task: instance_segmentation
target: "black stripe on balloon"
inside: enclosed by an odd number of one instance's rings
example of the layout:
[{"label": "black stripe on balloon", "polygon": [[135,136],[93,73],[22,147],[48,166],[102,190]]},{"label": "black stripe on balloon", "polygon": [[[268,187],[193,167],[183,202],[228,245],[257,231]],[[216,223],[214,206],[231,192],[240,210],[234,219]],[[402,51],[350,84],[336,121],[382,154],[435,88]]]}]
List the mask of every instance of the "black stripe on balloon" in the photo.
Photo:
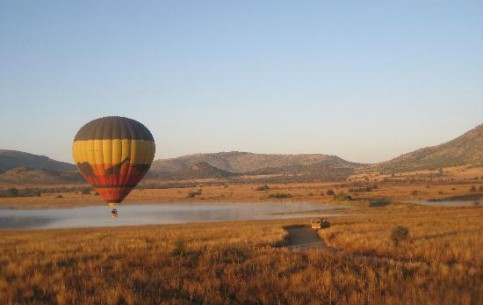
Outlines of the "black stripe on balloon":
[{"label": "black stripe on balloon", "polygon": [[135,120],[123,117],[113,116],[96,119],[89,122],[81,128],[75,136],[74,141],[91,140],[104,140],[115,139],[142,140],[154,142],[154,139],[150,131],[141,123]]}]

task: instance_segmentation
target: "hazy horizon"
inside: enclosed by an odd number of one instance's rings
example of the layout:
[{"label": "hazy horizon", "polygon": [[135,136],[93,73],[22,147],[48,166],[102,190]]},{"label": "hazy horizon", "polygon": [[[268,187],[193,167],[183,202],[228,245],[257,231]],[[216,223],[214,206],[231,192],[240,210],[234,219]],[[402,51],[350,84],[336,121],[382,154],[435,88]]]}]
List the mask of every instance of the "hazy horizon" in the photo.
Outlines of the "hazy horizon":
[{"label": "hazy horizon", "polygon": [[53,159],[72,163],[71,147],[73,138],[82,125],[93,119],[108,115],[120,115],[139,120],[150,129],[156,141],[156,160],[197,153],[229,151],[282,154],[315,153],[335,155],[352,162],[371,163],[385,161],[416,149],[446,142],[483,123],[483,3],[479,1],[330,2],[310,1],[283,3],[277,1],[245,2],[148,1],[141,3],[118,2],[0,1],[0,148],[45,155]]}]

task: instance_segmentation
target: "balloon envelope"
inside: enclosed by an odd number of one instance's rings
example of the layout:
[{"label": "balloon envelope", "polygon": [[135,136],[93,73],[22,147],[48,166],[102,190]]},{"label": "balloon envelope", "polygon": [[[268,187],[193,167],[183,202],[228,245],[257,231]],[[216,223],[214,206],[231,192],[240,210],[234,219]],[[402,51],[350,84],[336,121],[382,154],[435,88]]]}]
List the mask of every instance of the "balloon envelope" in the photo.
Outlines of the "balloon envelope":
[{"label": "balloon envelope", "polygon": [[148,170],[154,158],[155,150],[154,138],[148,129],[138,121],[123,117],[110,116],[97,119],[89,122],[80,129],[74,138],[73,147],[73,156],[78,169],[82,175],[98,192],[107,203],[120,203],[140,181]]}]

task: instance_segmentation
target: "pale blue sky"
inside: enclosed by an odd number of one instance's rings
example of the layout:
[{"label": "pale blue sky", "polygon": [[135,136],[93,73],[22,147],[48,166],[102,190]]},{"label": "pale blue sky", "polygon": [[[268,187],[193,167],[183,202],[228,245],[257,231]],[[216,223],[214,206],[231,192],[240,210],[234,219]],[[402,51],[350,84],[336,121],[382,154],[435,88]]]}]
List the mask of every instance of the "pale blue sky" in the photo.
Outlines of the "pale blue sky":
[{"label": "pale blue sky", "polygon": [[76,132],[86,121],[106,115],[123,115],[142,121],[152,132],[157,142],[157,159],[193,153],[239,150],[260,153],[315,153],[334,154],[351,161],[366,162],[383,161],[424,146],[438,144],[453,138],[483,122],[483,1],[181,1],[74,1],[0,0],[0,148],[21,150],[71,162],[71,143]]}]

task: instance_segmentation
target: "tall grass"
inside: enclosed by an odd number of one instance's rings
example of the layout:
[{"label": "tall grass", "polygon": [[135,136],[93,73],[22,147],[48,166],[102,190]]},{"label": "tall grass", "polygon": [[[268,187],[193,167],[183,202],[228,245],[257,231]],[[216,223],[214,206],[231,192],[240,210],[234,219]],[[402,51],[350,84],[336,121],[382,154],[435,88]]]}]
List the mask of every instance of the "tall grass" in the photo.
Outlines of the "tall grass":
[{"label": "tall grass", "polygon": [[[366,215],[356,221],[341,219],[333,219],[334,226],[327,230],[321,231],[320,234],[331,247],[343,249],[347,252],[361,254],[373,254],[379,256],[395,257],[401,259],[425,261],[432,264],[438,263],[445,264],[461,264],[481,269],[483,265],[483,258],[481,254],[483,250],[483,209],[475,208],[445,208],[439,209],[428,207],[414,206],[407,208],[383,208]],[[390,237],[393,227],[401,225],[409,229],[411,239],[407,242],[401,243],[396,246],[391,241]]]},{"label": "tall grass", "polygon": [[[331,244],[342,251],[319,250],[293,251],[275,247],[284,241],[286,232],[282,228],[286,225],[309,222],[306,220],[296,220],[108,228],[23,231],[0,231],[0,304],[275,304],[481,304],[482,278],[481,256],[469,252],[481,250],[481,209],[434,210],[414,209],[364,209],[361,214],[333,220],[333,226],[322,233]],[[387,242],[392,225],[408,218],[412,219],[403,223],[411,232],[413,243],[403,247],[392,248]],[[449,248],[454,254],[449,261]],[[420,243],[430,243],[424,248]]]}]

